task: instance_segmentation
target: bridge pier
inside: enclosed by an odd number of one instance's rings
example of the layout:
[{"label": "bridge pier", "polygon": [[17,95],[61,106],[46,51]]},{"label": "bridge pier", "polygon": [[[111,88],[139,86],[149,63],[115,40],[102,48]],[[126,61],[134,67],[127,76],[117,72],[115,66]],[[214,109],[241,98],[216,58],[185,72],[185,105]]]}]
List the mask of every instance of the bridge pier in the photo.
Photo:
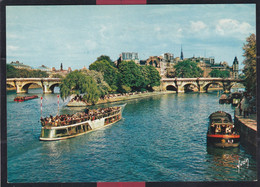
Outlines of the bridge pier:
[{"label": "bridge pier", "polygon": [[18,82],[17,80],[16,85],[16,92],[19,93],[28,93],[28,89],[26,90],[23,86],[22,82]]},{"label": "bridge pier", "polygon": [[48,84],[49,83],[43,83],[43,93],[45,94],[49,94],[54,92],[50,89],[50,88]]},{"label": "bridge pier", "polygon": [[59,85],[61,81],[60,78],[11,78],[6,80],[6,84],[16,88],[16,92],[19,93],[28,93],[28,90],[31,84],[36,84],[42,88],[44,94],[54,93],[54,88]]}]

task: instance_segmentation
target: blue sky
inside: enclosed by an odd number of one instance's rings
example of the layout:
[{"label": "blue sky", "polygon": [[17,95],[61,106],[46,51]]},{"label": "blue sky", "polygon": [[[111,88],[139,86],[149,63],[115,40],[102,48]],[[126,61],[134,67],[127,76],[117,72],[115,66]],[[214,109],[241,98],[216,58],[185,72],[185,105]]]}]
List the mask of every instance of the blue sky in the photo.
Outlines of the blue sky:
[{"label": "blue sky", "polygon": [[92,63],[101,55],[108,55],[112,60],[116,60],[121,52],[138,52],[140,60],[144,60],[152,56],[157,56],[167,52],[173,53],[175,57],[179,58],[182,44],[184,58],[195,56],[214,56],[216,62],[225,61],[231,65],[235,56],[237,56],[241,66],[243,59],[243,52],[242,48],[246,38],[252,33],[256,33],[256,13],[254,4],[222,4],[217,5],[116,5],[70,6],[7,6],[6,11],[6,21],[7,63],[18,60],[24,64],[34,67],[45,66],[59,68],[61,63],[66,70],[69,66],[73,70],[88,66]]}]

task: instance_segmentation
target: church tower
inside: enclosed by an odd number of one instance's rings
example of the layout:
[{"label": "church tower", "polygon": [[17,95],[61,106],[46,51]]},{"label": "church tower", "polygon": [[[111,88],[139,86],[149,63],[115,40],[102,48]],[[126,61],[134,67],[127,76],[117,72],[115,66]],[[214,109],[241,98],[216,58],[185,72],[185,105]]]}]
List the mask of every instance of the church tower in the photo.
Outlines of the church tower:
[{"label": "church tower", "polygon": [[239,64],[237,57],[235,57],[233,62],[232,69],[233,73],[231,74],[233,75],[232,78],[238,79]]},{"label": "church tower", "polygon": [[180,60],[181,60],[185,59],[183,57],[182,45],[181,47],[181,51]]}]

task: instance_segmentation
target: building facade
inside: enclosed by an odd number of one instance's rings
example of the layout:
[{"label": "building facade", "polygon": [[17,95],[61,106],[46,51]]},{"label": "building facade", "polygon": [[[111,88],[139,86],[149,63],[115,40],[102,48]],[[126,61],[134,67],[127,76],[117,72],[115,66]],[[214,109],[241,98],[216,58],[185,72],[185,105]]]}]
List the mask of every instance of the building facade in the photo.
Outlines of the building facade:
[{"label": "building facade", "polygon": [[125,61],[131,61],[131,60],[135,62],[135,63],[139,63],[138,53],[134,52],[122,52],[121,57],[122,55],[122,60]]}]

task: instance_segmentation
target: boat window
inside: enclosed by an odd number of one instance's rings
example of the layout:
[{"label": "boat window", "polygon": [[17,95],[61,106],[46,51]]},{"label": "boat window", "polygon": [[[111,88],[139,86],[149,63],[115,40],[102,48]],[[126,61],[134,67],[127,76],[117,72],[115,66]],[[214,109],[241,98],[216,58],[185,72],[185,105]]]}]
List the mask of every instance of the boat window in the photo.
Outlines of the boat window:
[{"label": "boat window", "polygon": [[45,138],[49,138],[50,134],[50,130],[48,129],[44,129],[42,132],[41,137]]},{"label": "boat window", "polygon": [[58,137],[62,136],[67,135],[67,129],[59,129],[57,130],[56,131],[56,136]]}]

